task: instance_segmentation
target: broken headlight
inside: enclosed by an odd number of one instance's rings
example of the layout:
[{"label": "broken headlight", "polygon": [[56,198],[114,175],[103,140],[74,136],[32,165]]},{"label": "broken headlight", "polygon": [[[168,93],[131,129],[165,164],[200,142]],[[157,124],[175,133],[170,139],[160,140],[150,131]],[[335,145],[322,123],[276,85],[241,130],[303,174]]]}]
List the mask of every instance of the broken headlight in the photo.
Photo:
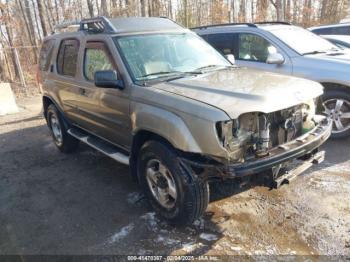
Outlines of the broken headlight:
[{"label": "broken headlight", "polygon": [[314,118],[316,113],[317,97],[316,99],[312,99],[308,101],[303,105],[302,109],[303,123],[302,128],[302,132],[303,134],[306,133],[315,127],[315,125]]},{"label": "broken headlight", "polygon": [[250,141],[251,143],[253,137],[256,130],[256,122],[254,114],[245,114],[238,119],[228,121],[218,122],[216,126],[219,140],[223,147],[229,151],[230,157],[232,161],[243,161],[245,156],[247,152],[247,147],[251,146]]}]

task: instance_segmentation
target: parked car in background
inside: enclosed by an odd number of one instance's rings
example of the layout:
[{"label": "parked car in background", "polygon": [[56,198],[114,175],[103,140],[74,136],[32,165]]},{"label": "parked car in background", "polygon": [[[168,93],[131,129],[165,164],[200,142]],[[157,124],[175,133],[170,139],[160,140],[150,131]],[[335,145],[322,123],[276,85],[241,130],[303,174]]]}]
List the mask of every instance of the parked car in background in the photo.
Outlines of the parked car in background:
[{"label": "parked car in background", "polygon": [[347,23],[342,23],[330,25],[317,26],[308,28],[310,31],[316,34],[321,35],[350,35],[350,22],[345,22]]},{"label": "parked car in background", "polygon": [[328,41],[305,29],[282,22],[268,22],[252,24],[250,23],[242,24],[228,24],[197,27],[192,29],[224,55],[234,54],[237,66],[243,66],[261,70],[274,72],[287,75],[293,75],[317,81],[323,85],[325,89],[325,93],[323,96],[323,102],[324,108],[320,106],[319,109],[333,119],[333,129],[332,134],[333,138],[342,138],[350,136],[350,55]]},{"label": "parked car in background", "polygon": [[350,47],[350,35],[322,35],[320,36],[329,41],[340,48],[345,49],[349,49]]},{"label": "parked car in background", "polygon": [[[266,178],[266,174],[274,187],[288,181],[315,163],[322,161],[323,153],[317,150],[330,136],[333,124],[328,118],[315,114],[315,101],[323,92],[322,85],[313,81],[233,66],[211,46],[196,34],[165,18],[128,18],[108,19],[101,17],[81,21],[79,32],[54,34],[45,38],[40,56],[40,72],[43,88],[43,111],[56,146],[63,152],[73,152],[81,141],[123,164],[130,164],[132,176],[137,180],[148,197],[154,209],[164,218],[174,223],[185,224],[192,223],[205,211],[209,200],[209,182],[235,181],[238,185],[250,182],[256,176]],[[300,159],[296,168],[286,174],[286,168],[291,169],[290,162]]]}]

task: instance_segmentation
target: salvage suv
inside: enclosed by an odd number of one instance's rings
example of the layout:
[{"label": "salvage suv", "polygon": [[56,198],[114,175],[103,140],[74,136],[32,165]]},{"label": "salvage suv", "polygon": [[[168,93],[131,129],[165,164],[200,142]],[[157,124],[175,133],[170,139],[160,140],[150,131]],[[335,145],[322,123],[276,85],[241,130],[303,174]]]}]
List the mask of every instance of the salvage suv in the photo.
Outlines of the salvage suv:
[{"label": "salvage suv", "polygon": [[[206,209],[209,199],[209,181],[242,181],[257,174],[268,177],[273,187],[288,181],[313,164],[322,161],[323,153],[316,150],[330,137],[332,124],[328,118],[315,115],[315,101],[323,93],[322,85],[312,81],[235,67],[212,47],[194,33],[165,18],[127,18],[109,19],[101,17],[81,21],[76,32],[57,33],[47,37],[44,41],[40,56],[39,75],[43,89],[43,100],[44,114],[55,144],[63,152],[73,152],[77,147],[79,142],[83,142],[122,163],[130,165],[132,176],[137,180],[148,197],[154,209],[164,218],[173,223],[188,224],[197,219]],[[289,163],[299,158],[297,168],[289,168]]]}]

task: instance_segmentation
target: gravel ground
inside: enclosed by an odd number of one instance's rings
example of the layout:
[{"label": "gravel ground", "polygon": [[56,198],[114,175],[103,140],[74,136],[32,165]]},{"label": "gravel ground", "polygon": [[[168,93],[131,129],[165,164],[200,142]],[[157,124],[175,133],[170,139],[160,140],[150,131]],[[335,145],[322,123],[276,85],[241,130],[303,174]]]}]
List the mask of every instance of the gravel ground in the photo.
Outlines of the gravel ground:
[{"label": "gravel ground", "polygon": [[262,255],[277,254],[305,254],[350,255],[350,140],[330,141],[324,146],[327,154],[326,160],[320,165],[308,171],[290,185],[283,186],[277,190],[270,190],[264,187],[256,187],[224,198],[212,200],[204,217],[197,221],[191,227],[177,228],[167,225],[156,216],[140,193],[136,184],[130,179],[128,167],[122,165],[85,146],[81,146],[79,152],[69,155],[61,154],[53,144],[41,112],[40,97],[35,97],[19,101],[21,109],[17,114],[0,117],[0,254],[135,254],[182,255],[186,254],[207,255],[225,254],[229,255],[246,254]]}]

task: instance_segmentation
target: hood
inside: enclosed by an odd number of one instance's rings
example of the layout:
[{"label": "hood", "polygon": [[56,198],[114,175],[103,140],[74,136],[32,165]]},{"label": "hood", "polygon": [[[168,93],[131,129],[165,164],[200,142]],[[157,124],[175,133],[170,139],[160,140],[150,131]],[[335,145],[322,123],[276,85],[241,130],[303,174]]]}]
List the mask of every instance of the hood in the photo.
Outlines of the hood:
[{"label": "hood", "polygon": [[284,109],[310,100],[319,96],[323,93],[323,87],[318,83],[308,80],[265,72],[244,68],[229,68],[231,69],[220,70],[200,75],[157,84],[152,87],[202,102],[220,109],[224,111],[233,119],[238,118],[241,114],[251,112],[259,112],[268,113]]},{"label": "hood", "polygon": [[347,50],[340,50],[342,51],[331,53],[324,53],[313,55],[308,55],[304,56],[310,58],[308,59],[320,60],[329,62],[333,62],[350,65],[350,52]]}]

